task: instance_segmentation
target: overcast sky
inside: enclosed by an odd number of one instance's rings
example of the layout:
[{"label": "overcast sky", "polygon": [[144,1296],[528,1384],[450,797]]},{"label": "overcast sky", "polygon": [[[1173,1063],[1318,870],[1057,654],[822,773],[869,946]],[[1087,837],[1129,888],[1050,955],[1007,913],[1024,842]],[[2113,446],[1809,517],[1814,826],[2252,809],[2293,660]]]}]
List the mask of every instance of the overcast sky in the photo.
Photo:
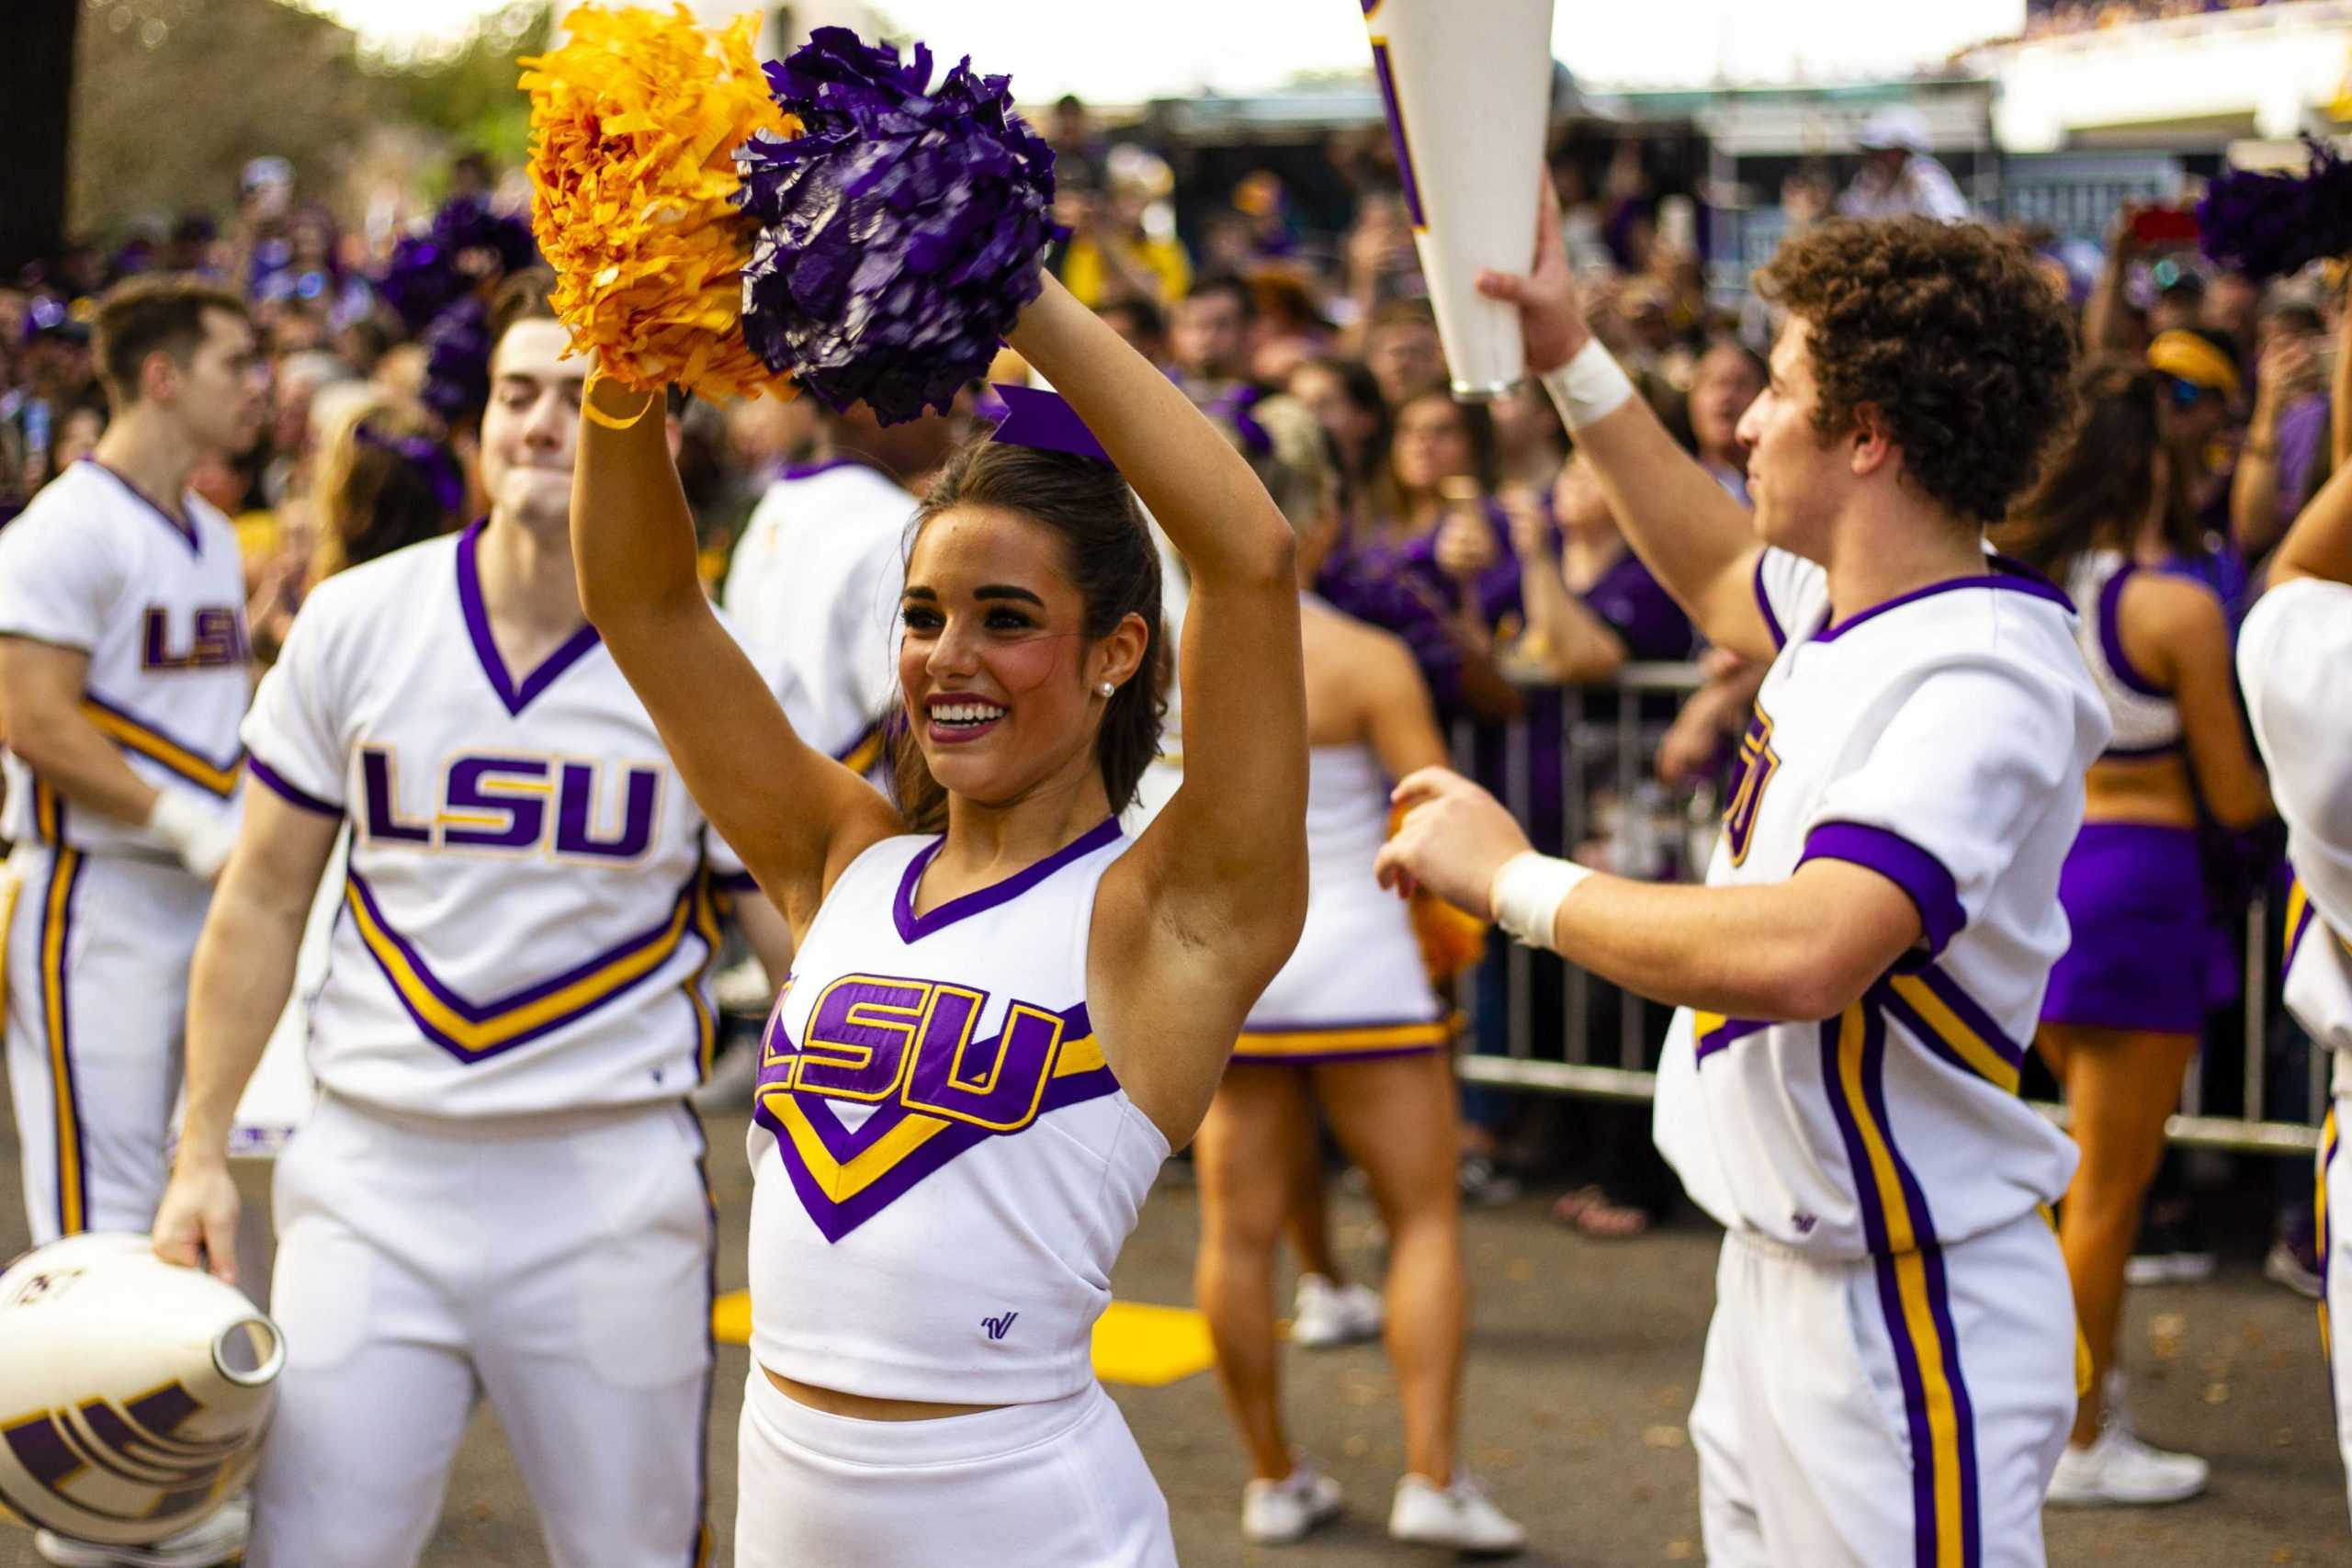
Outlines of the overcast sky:
[{"label": "overcast sky", "polygon": [[[1355,69],[1367,56],[1358,0],[1189,0],[1182,8],[1099,0],[880,0],[879,7],[899,31],[922,38],[949,58],[969,52],[981,69],[1012,73],[1017,95],[1032,102],[1070,90],[1101,101],[1132,101],[1199,90],[1246,92],[1275,85],[1299,70]],[[1722,74],[1737,81],[1850,80],[1894,73],[2021,26],[2025,0],[1937,0],[1932,4],[1890,4],[1884,0],[1556,0],[1554,51],[1582,79],[1596,85],[1699,85]],[[458,30],[499,0],[306,0],[378,40]],[[1479,0],[1440,0],[1472,14]]]}]

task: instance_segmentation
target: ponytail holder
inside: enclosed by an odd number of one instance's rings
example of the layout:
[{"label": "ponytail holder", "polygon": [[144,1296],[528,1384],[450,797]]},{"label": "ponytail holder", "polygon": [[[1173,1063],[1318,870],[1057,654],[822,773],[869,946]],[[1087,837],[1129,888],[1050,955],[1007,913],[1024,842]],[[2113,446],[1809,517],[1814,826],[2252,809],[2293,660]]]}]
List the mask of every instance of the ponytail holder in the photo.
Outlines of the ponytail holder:
[{"label": "ponytail holder", "polygon": [[1114,461],[1069,402],[1052,391],[1008,383],[991,383],[991,389],[1005,409],[1005,417],[989,438],[993,442],[1063,453],[1110,464]]},{"label": "ponytail holder", "polygon": [[625,417],[610,415],[596,408],[593,400],[594,390],[601,382],[614,380],[600,366],[590,372],[582,390],[582,413],[591,423],[606,429],[624,431],[638,425],[662,400],[662,394],[658,389],[645,394],[646,402],[634,412]]}]

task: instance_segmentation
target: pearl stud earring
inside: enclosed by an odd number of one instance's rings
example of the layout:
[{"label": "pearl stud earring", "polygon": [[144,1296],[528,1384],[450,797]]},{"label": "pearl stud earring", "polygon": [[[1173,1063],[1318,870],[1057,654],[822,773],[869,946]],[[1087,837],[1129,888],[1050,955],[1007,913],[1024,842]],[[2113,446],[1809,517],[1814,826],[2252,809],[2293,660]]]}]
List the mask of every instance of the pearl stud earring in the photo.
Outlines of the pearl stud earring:
[{"label": "pearl stud earring", "polygon": [[1100,694],[1107,698],[1114,694],[1116,688],[1114,683],[1107,680],[1100,683]]}]

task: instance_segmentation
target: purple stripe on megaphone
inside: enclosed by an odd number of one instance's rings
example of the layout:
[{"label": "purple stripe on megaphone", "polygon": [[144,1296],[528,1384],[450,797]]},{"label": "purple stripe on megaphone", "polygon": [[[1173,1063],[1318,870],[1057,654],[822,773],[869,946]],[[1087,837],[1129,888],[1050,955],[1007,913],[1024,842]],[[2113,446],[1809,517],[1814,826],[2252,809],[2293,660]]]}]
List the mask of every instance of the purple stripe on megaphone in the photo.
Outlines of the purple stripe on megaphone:
[{"label": "purple stripe on megaphone", "polygon": [[[1419,231],[1428,227],[1393,74],[1387,40],[1376,39],[1372,41],[1374,62],[1397,163],[1403,196],[1413,228]],[[1370,0],[1366,6],[1367,15],[1378,0]]]}]

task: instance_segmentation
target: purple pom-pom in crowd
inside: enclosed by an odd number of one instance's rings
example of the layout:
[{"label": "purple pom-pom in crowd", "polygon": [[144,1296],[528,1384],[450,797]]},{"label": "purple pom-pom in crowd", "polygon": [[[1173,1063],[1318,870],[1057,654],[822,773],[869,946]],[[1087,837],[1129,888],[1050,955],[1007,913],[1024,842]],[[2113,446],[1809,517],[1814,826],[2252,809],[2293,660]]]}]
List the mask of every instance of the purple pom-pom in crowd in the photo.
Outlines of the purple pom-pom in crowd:
[{"label": "purple pom-pom in crowd", "polygon": [[479,298],[469,295],[442,312],[424,332],[422,341],[427,355],[422,400],[451,428],[479,418],[489,401],[492,344],[488,312]]},{"label": "purple pom-pom in crowd", "polygon": [[528,224],[519,218],[496,213],[478,197],[454,196],[437,210],[428,232],[401,238],[389,259],[379,290],[413,333],[419,333],[490,275],[513,273],[536,264],[537,252]]},{"label": "purple pom-pom in crowd", "polygon": [[2307,138],[2311,148],[2311,171],[2302,176],[2252,171],[2230,171],[2214,177],[2198,209],[2201,248],[2211,258],[2256,280],[2294,273],[2312,261],[2352,254],[2352,169],[2330,147]]},{"label": "purple pom-pom in crowd", "polygon": [[919,42],[905,63],[893,48],[867,45],[847,28],[821,28],[787,60],[765,68],[778,103],[806,127],[797,140],[757,137],[738,151],[743,208],[761,226],[744,277],[742,331],[760,358],[837,411],[863,400],[886,424],[948,407],[960,388],[983,375],[1003,335],[1041,289],[1040,258],[1049,238],[1053,152],[1012,110],[1006,76],[976,76],[967,57],[931,87],[932,56]]}]

